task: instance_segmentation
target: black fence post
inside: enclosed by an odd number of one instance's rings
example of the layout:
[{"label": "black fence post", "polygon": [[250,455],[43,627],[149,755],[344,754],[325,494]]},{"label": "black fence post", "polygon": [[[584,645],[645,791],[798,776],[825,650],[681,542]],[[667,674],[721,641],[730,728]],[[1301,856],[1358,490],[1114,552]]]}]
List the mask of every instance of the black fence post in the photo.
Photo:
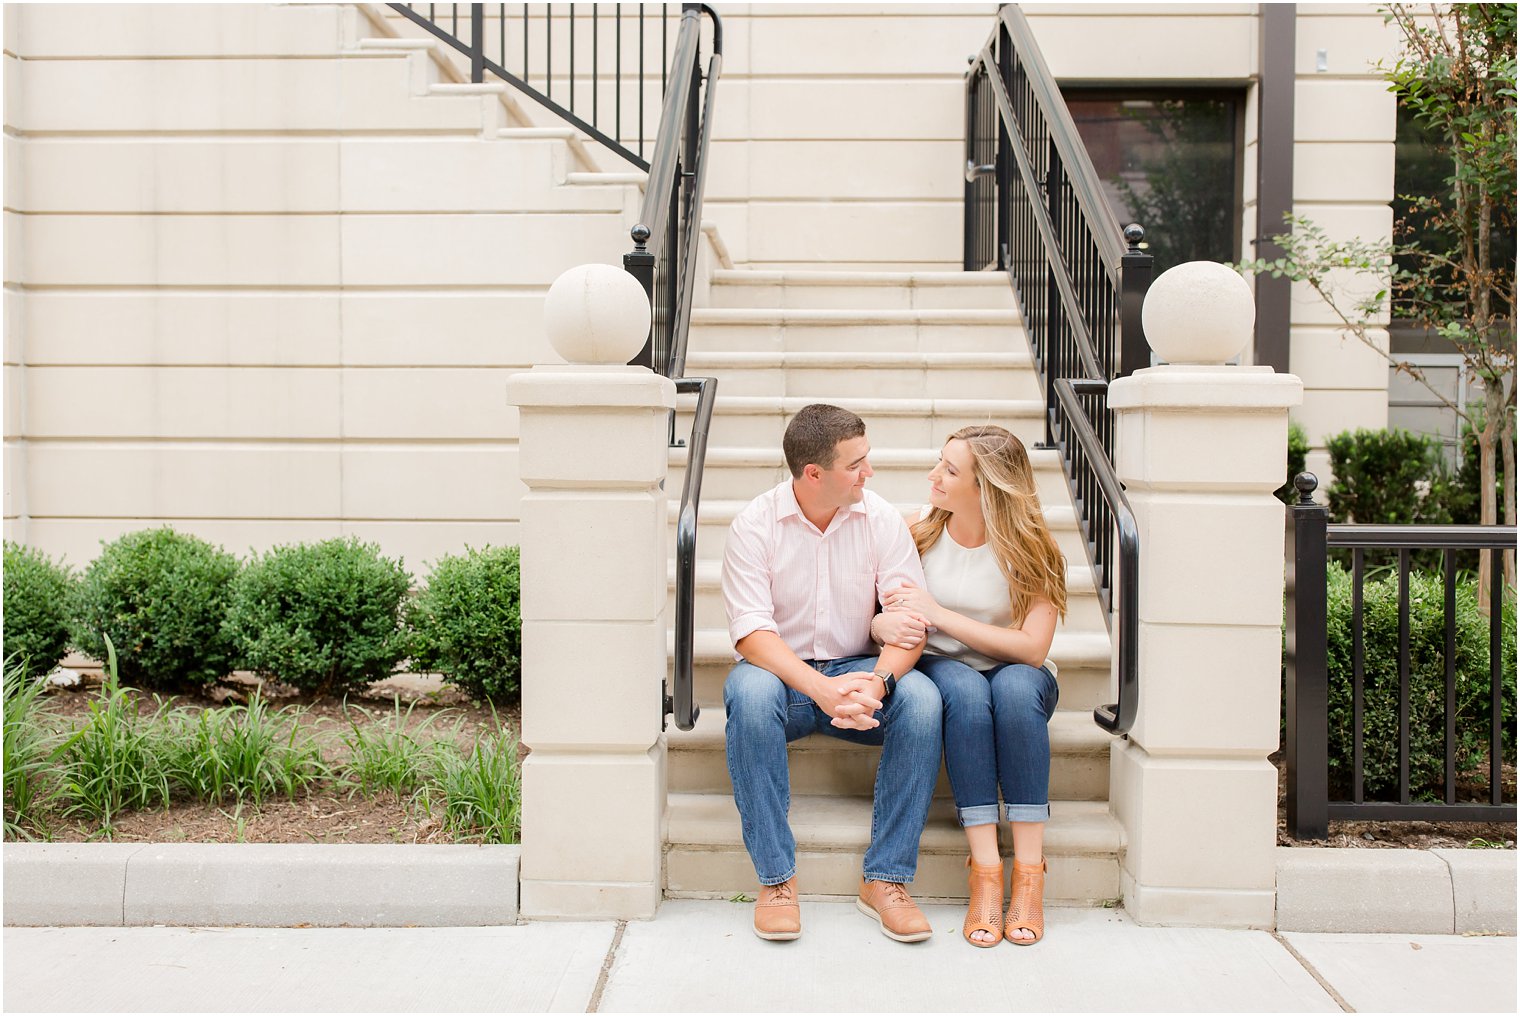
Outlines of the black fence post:
[{"label": "black fence post", "polygon": [[471,81],[476,84],[483,83],[485,67],[484,36],[484,5],[480,3],[471,4],[471,35],[470,46],[471,68]]},{"label": "black fence post", "polygon": [[1328,722],[1326,544],[1327,509],[1312,500],[1318,478],[1306,471],[1293,479],[1300,499],[1290,508],[1294,526],[1293,579],[1294,603],[1287,617],[1286,675],[1286,762],[1287,768],[1286,821],[1288,834],[1297,839],[1326,839],[1328,835]]},{"label": "black fence post", "polygon": [[1153,276],[1153,256],[1141,249],[1140,245],[1144,238],[1144,229],[1138,224],[1132,223],[1124,229],[1123,236],[1126,243],[1126,250],[1121,260],[1120,315],[1121,348],[1120,353],[1119,376],[1128,376],[1151,365],[1151,350],[1145,337],[1142,322],[1142,305]]},{"label": "black fence post", "polygon": [[[653,306],[655,256],[646,247],[652,231],[645,225],[638,224],[631,229],[630,234],[636,245],[634,250],[623,255],[623,266],[643,287]],[[654,369],[654,332],[656,325],[652,313],[650,333],[642,350],[628,364]]]}]

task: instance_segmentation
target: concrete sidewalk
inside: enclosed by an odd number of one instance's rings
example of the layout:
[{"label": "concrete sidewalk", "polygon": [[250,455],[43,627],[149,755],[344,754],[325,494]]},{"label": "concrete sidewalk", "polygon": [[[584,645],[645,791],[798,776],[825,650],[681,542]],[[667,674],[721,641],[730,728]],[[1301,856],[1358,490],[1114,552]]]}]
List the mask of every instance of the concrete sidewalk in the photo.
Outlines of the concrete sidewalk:
[{"label": "concrete sidewalk", "polygon": [[974,949],[959,940],[962,907],[927,906],[936,936],[912,947],[888,941],[848,903],[803,903],[805,937],[794,944],[763,943],[750,934],[748,905],[708,901],[667,901],[653,922],[539,923],[493,928],[270,929],[266,928],[5,928],[3,1007],[5,1011],[547,1011],[561,1012],[1012,1011],[1516,1011],[1516,938],[1506,937],[1286,933],[1137,927],[1121,910],[1048,910],[1046,941],[1033,948]]}]

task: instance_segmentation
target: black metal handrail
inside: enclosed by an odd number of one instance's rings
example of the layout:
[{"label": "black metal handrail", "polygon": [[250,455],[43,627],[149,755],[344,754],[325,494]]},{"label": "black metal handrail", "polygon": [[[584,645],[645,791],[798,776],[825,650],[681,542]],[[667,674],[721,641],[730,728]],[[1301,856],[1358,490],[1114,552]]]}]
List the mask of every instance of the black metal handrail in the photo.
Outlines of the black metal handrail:
[{"label": "black metal handrail", "polygon": [[[1074,505],[1078,518],[1091,518],[1094,524],[1084,528],[1084,544],[1097,581],[1100,600],[1107,618],[1115,617],[1115,596],[1118,600],[1118,630],[1115,640],[1118,657],[1118,703],[1098,706],[1094,711],[1094,721],[1110,733],[1123,734],[1132,727],[1138,703],[1138,610],[1121,605],[1138,603],[1139,577],[1139,539],[1138,526],[1119,479],[1079,397],[1104,396],[1107,391],[1107,382],[1057,379],[1055,387],[1070,425],[1070,440],[1059,448],[1066,474],[1071,481]],[[1117,583],[1103,571],[1103,563],[1118,560]],[[1119,545],[1116,559],[1111,544],[1116,535]]]},{"label": "black metal handrail", "polygon": [[[662,129],[662,121],[654,121],[648,89],[659,73],[661,104],[669,91],[671,6],[639,4],[632,10],[621,4],[390,4],[391,8],[470,59],[471,82],[482,83],[487,72],[513,86],[642,170],[651,168],[644,154],[652,132]],[[612,63],[612,75],[602,73],[609,55]],[[563,102],[554,99],[556,86],[561,89]],[[564,76],[556,79],[556,60]],[[556,24],[561,42],[556,46]]]},{"label": "black metal handrail", "polygon": [[[1298,839],[1326,839],[1329,819],[1515,822],[1517,803],[1503,801],[1503,683],[1512,662],[1502,659],[1505,583],[1497,557],[1516,545],[1516,526],[1328,525],[1328,510],[1311,499],[1319,481],[1312,473],[1300,473],[1294,480],[1300,499],[1290,509],[1294,533],[1293,567],[1293,606],[1286,617],[1286,821],[1289,834]],[[1410,801],[1410,712],[1411,706],[1410,593],[1411,551],[1425,549],[1444,550],[1445,668],[1445,762],[1443,803],[1423,803]],[[1494,556],[1489,634],[1490,707],[1488,803],[1458,803],[1456,799],[1456,550],[1485,548]],[[1398,802],[1366,801],[1363,771],[1365,655],[1363,620],[1364,552],[1369,548],[1398,550],[1398,640]],[[1352,801],[1329,800],[1329,703],[1327,557],[1333,547],[1352,548]]]},{"label": "black metal handrail", "polygon": [[[684,378],[693,294],[697,280],[702,206],[711,137],[716,86],[722,67],[722,24],[717,14],[704,4],[685,4],[661,116],[661,132],[652,157],[639,224],[630,231],[636,248],[624,256],[624,267],[643,285],[650,298],[652,313],[649,341],[633,361],[675,380],[678,393],[698,395],[688,446],[688,458],[676,533],[676,616],[671,693],[666,696],[665,710],[682,730],[691,730],[700,712],[694,700],[694,622],[697,515],[705,462],[706,439],[717,388],[716,378]],[[704,76],[700,69],[701,18],[704,14],[713,20],[713,50]],[[672,411],[670,444],[679,447]]]},{"label": "black metal handrail", "polygon": [[1095,710],[1095,721],[1114,734],[1127,734],[1136,712],[1138,695],[1137,585],[1114,594],[1114,576],[1138,575],[1138,533],[1120,531],[1116,555],[1114,528],[1129,511],[1112,465],[1116,424],[1105,400],[1108,381],[1150,365],[1150,354],[1140,323],[1140,308],[1150,281],[1152,258],[1140,248],[1145,232],[1136,224],[1121,230],[1069,112],[1020,9],[1007,4],[983,50],[972,59],[966,82],[965,271],[1008,271],[1045,395],[1045,447],[1060,450],[1084,543],[1119,659],[1118,702]]}]

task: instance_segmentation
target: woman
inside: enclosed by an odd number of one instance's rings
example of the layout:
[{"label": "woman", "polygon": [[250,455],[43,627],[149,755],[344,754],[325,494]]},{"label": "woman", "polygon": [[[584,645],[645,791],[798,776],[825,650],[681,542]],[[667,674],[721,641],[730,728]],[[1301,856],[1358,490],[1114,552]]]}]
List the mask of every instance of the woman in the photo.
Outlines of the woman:
[{"label": "woman", "polygon": [[[1058,618],[1066,614],[1065,561],[1045,523],[1027,453],[1017,438],[999,426],[972,426],[951,434],[930,477],[929,506],[912,530],[924,567],[928,589],[906,586],[888,595],[872,633],[882,643],[910,648],[927,636],[927,650],[916,667],[937,685],[943,698],[946,764],[959,818],[970,846],[970,905],[962,933],[974,946],[991,947],[1003,937],[1018,945],[1032,945],[1043,937],[1044,824],[1048,817],[1049,743],[1047,725],[1059,698],[1054,666],[1047,658]],[[1014,859],[1011,899],[1005,922],[1002,907],[1003,870],[996,831],[1000,816],[1010,823]],[[999,787],[1005,804],[999,814]]]}]

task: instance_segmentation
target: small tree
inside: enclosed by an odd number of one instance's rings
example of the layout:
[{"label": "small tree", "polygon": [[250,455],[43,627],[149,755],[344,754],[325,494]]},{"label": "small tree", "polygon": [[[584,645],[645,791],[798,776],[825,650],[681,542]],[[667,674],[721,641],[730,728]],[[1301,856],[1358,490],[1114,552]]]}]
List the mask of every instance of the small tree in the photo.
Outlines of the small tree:
[{"label": "small tree", "polygon": [[[1403,50],[1391,67],[1381,67],[1391,89],[1433,136],[1450,162],[1446,195],[1404,197],[1412,214],[1423,219],[1422,242],[1332,241],[1309,220],[1289,215],[1290,234],[1272,238],[1285,252],[1281,259],[1243,263],[1242,268],[1306,283],[1331,307],[1348,332],[1382,354],[1393,367],[1420,382],[1476,432],[1480,448],[1480,523],[1496,524],[1501,476],[1504,524],[1515,525],[1515,387],[1514,250],[1496,248],[1496,234],[1516,221],[1516,10],[1515,5],[1468,3],[1429,7],[1429,15],[1417,15],[1408,5],[1392,4],[1384,12],[1403,32]],[[1433,387],[1420,369],[1388,354],[1370,333],[1391,302],[1394,309],[1452,342],[1485,389],[1482,415],[1465,412]],[[1489,556],[1484,557],[1480,572],[1481,594],[1487,611]],[[1514,583],[1514,552],[1503,554],[1506,582]]]}]

